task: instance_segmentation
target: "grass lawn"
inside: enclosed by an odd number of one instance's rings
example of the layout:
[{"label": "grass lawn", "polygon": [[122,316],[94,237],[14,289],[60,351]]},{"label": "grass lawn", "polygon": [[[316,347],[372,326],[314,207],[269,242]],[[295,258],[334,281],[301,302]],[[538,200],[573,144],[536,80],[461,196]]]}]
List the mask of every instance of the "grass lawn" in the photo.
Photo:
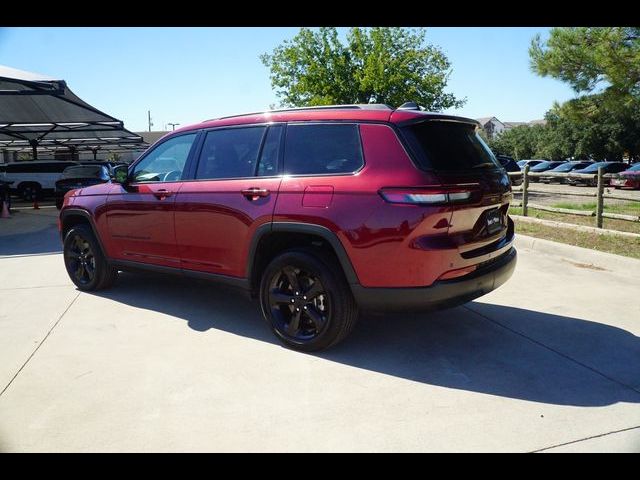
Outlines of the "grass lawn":
[{"label": "grass lawn", "polygon": [[[621,214],[636,215],[640,215],[640,202],[632,202],[609,204],[608,205],[605,199],[604,210],[605,212]],[[595,212],[597,206],[596,202],[585,203],[559,202],[552,205],[552,207],[558,208],[582,210],[590,210]]]},{"label": "grass lawn", "polygon": [[570,229],[552,227],[544,225],[519,222],[515,219],[516,233],[582,247],[611,253],[640,259],[640,239],[629,238],[617,236],[575,231]]},{"label": "grass lawn", "polygon": [[[529,217],[558,221],[561,222],[596,227],[596,217],[587,217],[567,214],[543,211],[529,208]],[[632,222],[628,221],[604,218],[603,221],[603,228],[608,229],[636,233],[640,233],[640,222]],[[587,210],[595,210],[595,204],[581,204],[559,203],[552,206],[559,208],[567,208]],[[620,213],[640,215],[640,212],[631,210],[618,210],[606,209],[604,210],[613,213]],[[510,206],[509,213],[516,215],[522,215],[522,208]],[[611,205],[611,207],[618,207],[618,205]],[[624,208],[624,204],[619,207]],[[592,235],[598,236],[597,233]]]}]

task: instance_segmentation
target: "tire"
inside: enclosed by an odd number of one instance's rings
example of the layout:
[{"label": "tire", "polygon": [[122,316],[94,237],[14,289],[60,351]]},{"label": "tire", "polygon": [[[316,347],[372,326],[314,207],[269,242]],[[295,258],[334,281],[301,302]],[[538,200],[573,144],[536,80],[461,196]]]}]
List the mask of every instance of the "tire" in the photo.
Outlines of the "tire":
[{"label": "tire", "polygon": [[271,261],[262,275],[260,287],[260,300],[263,316],[278,339],[286,346],[293,349],[306,352],[320,351],[332,347],[344,339],[352,330],[358,317],[358,309],[340,265],[330,255],[312,248],[302,248],[284,252]]},{"label": "tire", "polygon": [[40,198],[41,194],[41,188],[39,184],[30,183],[28,184],[24,184],[19,186],[19,194],[22,199],[26,201],[33,201]]},{"label": "tire", "polygon": [[109,265],[90,226],[85,224],[75,226],[69,230],[64,239],[63,254],[65,266],[70,278],[80,291],[94,291],[109,288],[117,278],[118,271]]}]

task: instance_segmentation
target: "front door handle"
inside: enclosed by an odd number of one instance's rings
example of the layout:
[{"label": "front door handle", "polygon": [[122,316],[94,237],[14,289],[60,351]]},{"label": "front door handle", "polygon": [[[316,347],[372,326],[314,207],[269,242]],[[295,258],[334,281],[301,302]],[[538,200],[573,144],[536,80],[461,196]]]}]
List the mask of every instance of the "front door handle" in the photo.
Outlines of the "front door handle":
[{"label": "front door handle", "polygon": [[269,196],[270,192],[268,189],[254,187],[241,190],[242,195],[246,197],[249,201],[254,201],[261,197],[265,197]]},{"label": "front door handle", "polygon": [[174,193],[170,191],[165,189],[159,189],[154,192],[153,193],[154,196],[160,200],[162,200],[170,196]]}]

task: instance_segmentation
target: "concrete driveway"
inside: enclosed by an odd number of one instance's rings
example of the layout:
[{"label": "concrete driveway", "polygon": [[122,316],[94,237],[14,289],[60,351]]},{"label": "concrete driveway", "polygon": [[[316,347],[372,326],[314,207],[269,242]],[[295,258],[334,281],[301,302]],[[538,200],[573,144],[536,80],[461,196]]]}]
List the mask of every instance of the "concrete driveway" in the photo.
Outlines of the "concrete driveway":
[{"label": "concrete driveway", "polygon": [[97,294],[78,293],[66,276],[55,232],[55,209],[19,212],[0,225],[0,291],[0,451],[625,451],[640,452],[640,342],[639,269],[606,270],[521,248],[515,277],[497,291],[462,307],[426,315],[364,316],[349,339],[333,350],[317,355],[300,354],[279,346],[263,322],[258,307],[232,291],[201,282],[162,276],[123,274],[113,289]]}]

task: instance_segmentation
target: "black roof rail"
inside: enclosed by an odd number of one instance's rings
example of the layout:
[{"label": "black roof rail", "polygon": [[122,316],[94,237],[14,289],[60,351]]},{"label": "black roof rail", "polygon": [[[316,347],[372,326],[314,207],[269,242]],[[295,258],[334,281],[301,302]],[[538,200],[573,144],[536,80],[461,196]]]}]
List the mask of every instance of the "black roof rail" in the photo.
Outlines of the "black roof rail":
[{"label": "black roof rail", "polygon": [[325,110],[361,109],[366,110],[392,110],[393,108],[385,104],[345,104],[343,105],[327,105],[317,106],[295,107],[263,111],[246,113],[220,117],[203,121],[203,122],[253,115],[269,113],[277,113],[294,111]]}]

